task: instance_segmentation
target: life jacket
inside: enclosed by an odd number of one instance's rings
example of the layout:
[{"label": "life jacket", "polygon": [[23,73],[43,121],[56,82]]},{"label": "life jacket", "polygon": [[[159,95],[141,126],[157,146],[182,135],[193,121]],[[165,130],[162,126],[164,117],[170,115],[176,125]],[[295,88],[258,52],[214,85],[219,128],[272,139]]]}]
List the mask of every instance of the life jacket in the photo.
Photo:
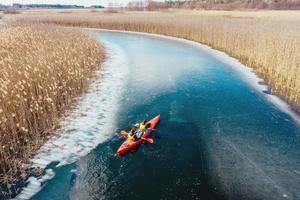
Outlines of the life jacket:
[{"label": "life jacket", "polygon": [[141,130],[145,130],[146,128],[146,124],[140,123],[139,128]]},{"label": "life jacket", "polygon": [[135,140],[134,139],[135,134],[128,134],[127,138],[131,140]]}]

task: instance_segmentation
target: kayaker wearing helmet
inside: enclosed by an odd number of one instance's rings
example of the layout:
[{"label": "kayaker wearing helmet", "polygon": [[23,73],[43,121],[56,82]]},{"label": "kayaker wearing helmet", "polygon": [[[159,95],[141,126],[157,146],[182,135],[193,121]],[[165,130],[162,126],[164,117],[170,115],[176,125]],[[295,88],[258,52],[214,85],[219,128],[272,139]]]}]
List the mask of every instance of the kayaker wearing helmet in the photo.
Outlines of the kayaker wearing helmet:
[{"label": "kayaker wearing helmet", "polygon": [[132,128],[132,129],[136,130],[135,131],[139,129],[139,123],[137,123],[133,125]]}]

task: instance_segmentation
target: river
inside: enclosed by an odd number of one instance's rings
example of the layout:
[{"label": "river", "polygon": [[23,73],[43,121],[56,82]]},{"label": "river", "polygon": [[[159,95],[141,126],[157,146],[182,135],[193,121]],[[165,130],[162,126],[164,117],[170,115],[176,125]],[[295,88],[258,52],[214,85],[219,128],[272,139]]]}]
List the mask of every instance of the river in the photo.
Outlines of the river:
[{"label": "river", "polygon": [[[58,152],[48,155],[58,159],[61,165],[54,167],[57,163],[37,162],[46,164],[52,175],[37,186],[40,191],[31,198],[35,200],[100,199],[207,199],[300,199],[300,127],[294,117],[270,101],[269,95],[260,91],[228,63],[195,46],[185,42],[136,34],[94,31],[108,48],[108,59],[111,63],[104,68],[99,83],[94,83],[94,90],[82,97],[78,110],[87,107],[85,114],[79,114],[63,123],[71,136],[66,142],[72,146],[78,143],[82,146],[78,153]],[[161,121],[154,134],[154,144],[144,144],[135,152],[118,159],[114,155],[117,149],[124,139],[117,135],[117,131],[143,119],[150,119],[160,113]],[[116,62],[111,59],[122,59],[122,61]],[[38,159],[43,159],[42,152]],[[70,156],[77,158],[70,160]]]}]

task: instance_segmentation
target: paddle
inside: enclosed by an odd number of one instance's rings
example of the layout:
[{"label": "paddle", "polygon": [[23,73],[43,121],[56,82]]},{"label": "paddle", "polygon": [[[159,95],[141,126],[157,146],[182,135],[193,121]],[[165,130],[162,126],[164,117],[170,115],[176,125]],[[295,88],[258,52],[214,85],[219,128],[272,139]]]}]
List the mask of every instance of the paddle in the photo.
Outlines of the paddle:
[{"label": "paddle", "polygon": [[142,137],[141,139],[148,142],[152,144],[154,143],[154,140],[150,138],[146,138]]},{"label": "paddle", "polygon": [[120,134],[121,136],[126,137],[127,137],[128,133],[126,131],[122,130],[121,129]]}]

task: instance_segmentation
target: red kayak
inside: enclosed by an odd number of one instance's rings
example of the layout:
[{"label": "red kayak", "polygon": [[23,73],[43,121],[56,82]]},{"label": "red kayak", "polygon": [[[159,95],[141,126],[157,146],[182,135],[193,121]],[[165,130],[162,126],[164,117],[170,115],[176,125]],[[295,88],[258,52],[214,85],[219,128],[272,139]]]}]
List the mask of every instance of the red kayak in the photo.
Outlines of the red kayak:
[{"label": "red kayak", "polygon": [[126,139],[123,143],[119,148],[117,151],[117,155],[123,155],[132,150],[136,148],[145,140],[149,137],[156,127],[160,120],[160,115],[157,116],[146,123],[148,128],[146,132],[140,138],[136,140]]}]

